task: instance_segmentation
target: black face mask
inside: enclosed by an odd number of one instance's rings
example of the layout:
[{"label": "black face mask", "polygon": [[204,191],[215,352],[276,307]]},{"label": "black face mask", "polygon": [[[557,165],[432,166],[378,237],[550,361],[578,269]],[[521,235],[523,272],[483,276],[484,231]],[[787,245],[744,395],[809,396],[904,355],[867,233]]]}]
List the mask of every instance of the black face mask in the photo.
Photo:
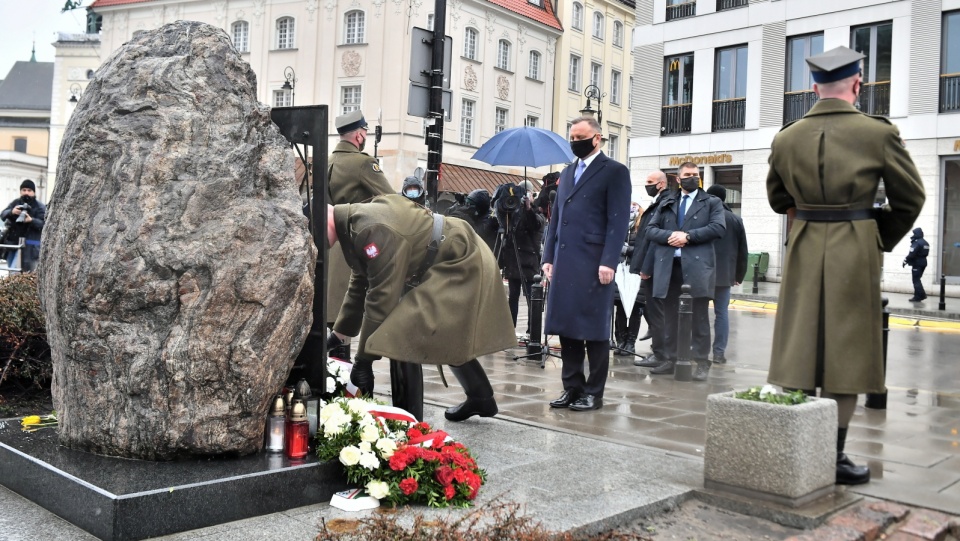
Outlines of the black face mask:
[{"label": "black face mask", "polygon": [[699,188],[700,178],[695,176],[693,177],[681,178],[680,181],[681,188],[686,192],[689,193]]},{"label": "black face mask", "polygon": [[647,194],[651,197],[655,197],[659,193],[659,189],[658,189],[656,184],[652,184],[654,185],[645,185],[645,189]]},{"label": "black face mask", "polygon": [[574,155],[581,159],[585,158],[591,154],[595,148],[592,136],[591,138],[577,141],[571,141],[570,144],[571,149]]}]

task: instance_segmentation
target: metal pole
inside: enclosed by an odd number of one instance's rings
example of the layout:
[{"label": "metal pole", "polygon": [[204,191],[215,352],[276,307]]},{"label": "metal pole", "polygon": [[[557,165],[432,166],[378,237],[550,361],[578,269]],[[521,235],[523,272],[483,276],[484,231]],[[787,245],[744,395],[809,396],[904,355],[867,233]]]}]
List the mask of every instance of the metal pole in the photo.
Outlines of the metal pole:
[{"label": "metal pole", "polygon": [[[886,375],[888,348],[889,324],[890,312],[888,307],[889,299],[884,297],[882,300],[882,350],[883,360],[884,380]],[[887,405],[887,391],[881,393],[867,394],[865,405],[868,408],[885,410]]]},{"label": "metal pole", "polygon": [[674,376],[676,381],[692,381],[693,371],[693,364],[691,360],[692,322],[692,297],[690,293],[691,287],[688,283],[681,286],[681,294],[679,298],[679,309],[677,347],[677,353],[678,359],[675,366],[675,372]]},{"label": "metal pole", "polygon": [[753,266],[752,294],[758,294],[759,292],[758,282],[759,278],[759,255],[758,260]]},{"label": "metal pole", "polygon": [[938,310],[945,311],[946,307],[945,300],[945,275],[941,275],[940,283],[940,287],[939,300]]},{"label": "metal pole", "polygon": [[542,326],[542,316],[544,297],[544,293],[541,275],[535,275],[530,290],[530,301],[528,313],[529,336],[526,351],[527,355],[542,353],[544,347],[540,342],[540,338]]},{"label": "metal pole", "polygon": [[443,130],[443,108],[442,110],[444,52],[446,0],[435,0],[434,19],[434,31],[432,49],[430,101],[430,118],[434,119],[434,124],[428,128],[428,144],[427,191],[433,209],[437,208],[438,185],[442,160]]}]

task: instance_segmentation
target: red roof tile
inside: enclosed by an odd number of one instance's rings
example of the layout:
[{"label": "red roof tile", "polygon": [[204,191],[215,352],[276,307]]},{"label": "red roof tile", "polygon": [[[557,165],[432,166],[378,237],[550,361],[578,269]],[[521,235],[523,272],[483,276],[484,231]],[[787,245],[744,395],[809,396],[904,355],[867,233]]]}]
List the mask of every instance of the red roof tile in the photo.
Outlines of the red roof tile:
[{"label": "red roof tile", "polygon": [[563,27],[555,15],[553,6],[554,0],[542,0],[543,8],[531,3],[527,0],[487,0],[494,4],[498,5],[516,13],[551,27],[562,31]]},{"label": "red roof tile", "polygon": [[[439,186],[439,191],[453,192],[467,194],[476,189],[485,189],[492,195],[499,185],[511,182],[519,185],[525,180],[523,176],[508,174],[499,172],[444,163],[441,169],[441,176]],[[533,184],[536,192],[540,189],[540,179],[526,178]]]}]

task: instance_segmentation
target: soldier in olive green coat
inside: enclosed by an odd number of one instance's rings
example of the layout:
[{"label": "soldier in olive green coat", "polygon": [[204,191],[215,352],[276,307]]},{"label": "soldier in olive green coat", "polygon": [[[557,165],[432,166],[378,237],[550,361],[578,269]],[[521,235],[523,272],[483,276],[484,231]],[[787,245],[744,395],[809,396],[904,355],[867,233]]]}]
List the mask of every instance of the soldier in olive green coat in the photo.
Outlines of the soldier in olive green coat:
[{"label": "soldier in olive green coat", "polygon": [[515,346],[516,340],[496,259],[468,224],[460,219],[442,217],[442,240],[433,262],[423,273],[419,284],[411,289],[410,277],[419,274],[434,234],[435,218],[432,213],[400,195],[378,196],[368,203],[332,206],[328,214],[328,239],[331,246],[339,240],[344,255],[353,272],[348,293],[333,329],[339,338],[360,335],[351,380],[363,391],[370,392],[373,385],[371,362],[383,356],[423,364],[448,364],[467,394],[467,401],[446,411],[446,419],[460,421],[475,415],[492,416],[498,412],[492,388],[476,357]]},{"label": "soldier in olive green coat", "polygon": [[[359,110],[335,118],[335,124],[341,138],[329,159],[328,175],[330,204],[359,203],[370,199],[375,196],[393,192],[376,159],[363,152],[367,136],[366,131],[367,124]],[[327,315],[328,323],[335,321],[345,296],[350,278],[350,270],[339,251],[335,250],[329,253],[329,268],[327,286]],[[344,352],[339,352],[334,356],[349,357],[349,344]]]},{"label": "soldier in olive green coat", "polygon": [[[839,416],[837,483],[857,484],[869,481],[869,469],[855,466],[842,452],[848,425],[860,393],[883,393],[881,278],[882,251],[890,251],[911,228],[925,200],[923,183],[895,127],[885,118],[865,115],[853,106],[860,89],[860,53],[841,47],[808,59],[820,101],[800,120],[785,126],[773,141],[767,182],[768,198],[774,211],[795,216],[787,242],[768,382],[788,388],[810,390],[820,387],[822,396],[837,400]],[[880,209],[873,209],[880,179],[884,182],[888,203]]]}]

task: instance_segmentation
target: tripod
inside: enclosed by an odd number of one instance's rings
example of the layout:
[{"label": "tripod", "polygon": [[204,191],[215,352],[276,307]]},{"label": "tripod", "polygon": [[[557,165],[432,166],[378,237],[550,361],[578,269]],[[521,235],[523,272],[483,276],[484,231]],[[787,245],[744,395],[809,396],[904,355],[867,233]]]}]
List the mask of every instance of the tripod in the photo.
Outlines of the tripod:
[{"label": "tripod", "polygon": [[538,342],[541,333],[542,321],[542,313],[544,308],[545,288],[540,275],[535,275],[533,279],[528,313],[528,320],[530,327],[530,339],[526,346],[527,355],[513,356],[513,360],[540,358],[540,368],[545,368],[546,359],[550,356],[557,358],[561,358],[560,356],[550,352],[549,341],[549,336],[544,333],[542,344]]}]

